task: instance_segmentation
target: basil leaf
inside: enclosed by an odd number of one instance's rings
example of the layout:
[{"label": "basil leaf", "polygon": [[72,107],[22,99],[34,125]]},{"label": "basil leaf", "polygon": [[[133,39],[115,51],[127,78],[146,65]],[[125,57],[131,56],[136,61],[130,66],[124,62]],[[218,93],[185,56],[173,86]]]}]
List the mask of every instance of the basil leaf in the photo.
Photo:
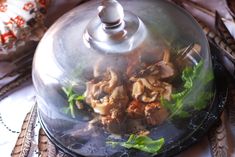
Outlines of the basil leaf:
[{"label": "basil leaf", "polygon": [[126,142],[108,142],[106,143],[110,144],[115,147],[115,146],[119,145],[128,149],[132,149],[130,148],[136,149],[149,153],[156,153],[161,149],[165,142],[164,138],[161,138],[157,140],[153,140],[149,137],[148,136],[136,135],[132,134]]}]

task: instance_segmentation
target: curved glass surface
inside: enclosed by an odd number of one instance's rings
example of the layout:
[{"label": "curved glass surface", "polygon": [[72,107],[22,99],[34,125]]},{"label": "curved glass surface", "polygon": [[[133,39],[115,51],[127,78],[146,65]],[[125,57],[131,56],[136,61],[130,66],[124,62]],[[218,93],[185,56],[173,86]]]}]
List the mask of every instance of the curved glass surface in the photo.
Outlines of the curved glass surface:
[{"label": "curved glass surface", "polygon": [[33,80],[36,90],[40,117],[45,128],[55,139],[60,144],[75,153],[87,156],[109,156],[128,153],[134,150],[137,156],[147,156],[159,153],[170,148],[174,142],[188,138],[202,123],[210,107],[214,92],[213,87],[213,73],[207,40],[199,26],[189,15],[177,7],[166,1],[158,0],[141,1],[137,0],[119,0],[125,11],[130,11],[140,19],[146,29],[143,35],[139,32],[138,37],[141,42],[131,42],[136,40],[128,40],[129,44],[134,44],[124,53],[114,53],[104,52],[84,42],[84,33],[90,21],[97,16],[97,8],[102,1],[90,1],[72,10],[62,17],[50,28],[41,41],[36,52],[33,65]]}]

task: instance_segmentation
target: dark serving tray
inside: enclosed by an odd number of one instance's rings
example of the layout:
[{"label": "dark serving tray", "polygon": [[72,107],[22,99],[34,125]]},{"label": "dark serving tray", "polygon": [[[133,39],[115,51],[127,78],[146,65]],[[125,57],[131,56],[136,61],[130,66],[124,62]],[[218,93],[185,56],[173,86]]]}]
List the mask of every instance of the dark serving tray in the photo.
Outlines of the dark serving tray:
[{"label": "dark serving tray", "polygon": [[[201,113],[192,118],[191,117],[190,125],[187,129],[188,132],[191,132],[191,134],[183,139],[173,141],[170,143],[166,143],[164,147],[161,152],[157,155],[154,156],[158,157],[162,157],[171,156],[175,155],[188,148],[195,143],[201,139],[208,131],[220,118],[220,116],[224,109],[226,102],[228,94],[228,80],[229,76],[228,72],[225,67],[220,63],[224,63],[221,59],[220,53],[218,49],[213,45],[210,45],[211,47],[212,58],[214,74],[215,74],[215,95],[210,108],[209,110]],[[50,140],[62,151],[67,154],[71,156],[78,157],[83,157],[62,145],[59,141],[58,142],[54,136],[46,129],[40,116],[40,112],[38,113],[41,124],[42,127]],[[129,151],[128,150],[128,154],[124,152],[115,154],[110,157],[125,157],[134,156],[132,157],[138,156],[134,150],[132,151],[133,150]],[[197,124],[197,117],[198,119],[202,118],[203,116],[203,122],[199,124]]]}]

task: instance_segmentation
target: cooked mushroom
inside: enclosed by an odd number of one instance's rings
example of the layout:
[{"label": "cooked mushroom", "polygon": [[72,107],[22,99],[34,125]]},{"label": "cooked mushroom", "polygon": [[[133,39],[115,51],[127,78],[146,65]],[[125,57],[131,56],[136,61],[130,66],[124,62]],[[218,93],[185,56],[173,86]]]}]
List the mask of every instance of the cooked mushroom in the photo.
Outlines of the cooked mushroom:
[{"label": "cooked mushroom", "polygon": [[[146,123],[152,126],[162,123],[168,115],[168,112],[161,106],[159,102],[162,97],[167,100],[171,99],[172,88],[171,84],[165,82],[165,79],[172,77],[174,74],[174,70],[172,65],[170,62],[170,55],[169,50],[165,50],[163,54],[162,61],[157,61],[157,63],[152,62],[152,64],[146,63],[141,64],[137,58],[132,62],[127,62],[128,64],[125,74],[122,74],[124,79],[128,77],[129,81],[127,84],[122,84],[121,75],[118,71],[119,67],[110,67],[106,69],[102,62],[99,61],[94,69],[94,74],[95,78],[87,83],[87,89],[85,93],[87,103],[93,108],[96,113],[100,114],[101,123],[110,131],[118,134],[125,126],[127,131],[135,132],[146,131]],[[129,103],[129,96],[131,100]],[[130,95],[127,94],[131,91]]]},{"label": "cooked mushroom", "polygon": [[133,98],[138,99],[144,92],[144,88],[145,88],[143,84],[140,80],[136,79],[137,80],[131,79],[136,82],[133,83],[132,92],[132,94]]},{"label": "cooked mushroom", "polygon": [[84,105],[79,101],[76,101],[76,105],[79,110],[80,110],[84,109]]},{"label": "cooked mushroom", "polygon": [[162,79],[168,78],[174,75],[175,71],[174,73],[173,65],[171,63],[167,63],[163,61],[161,61],[157,63],[156,66],[158,67],[159,73],[159,77]]},{"label": "cooked mushroom", "polygon": [[103,80],[97,83],[94,83],[94,81],[91,81],[87,83],[87,89],[85,93],[86,98],[86,102],[92,106],[95,112],[100,114],[103,115],[110,115],[112,109],[125,109],[128,101],[128,97],[125,90],[123,86],[118,86],[118,76],[112,69],[108,69],[105,75]]},{"label": "cooked mushroom", "polygon": [[160,79],[163,79],[168,78],[174,75],[175,72],[174,71],[173,65],[169,62],[170,60],[170,53],[168,49],[167,48],[164,52],[163,58],[162,61],[160,61],[154,64],[150,65],[147,67],[139,71],[138,76],[141,77],[150,76],[148,75],[154,76]]},{"label": "cooked mushroom", "polygon": [[160,105],[160,103],[154,102],[156,103],[151,103],[145,106],[145,111],[144,111],[146,119],[146,121],[149,125],[153,125],[152,126],[161,124],[164,120],[166,120],[169,114],[165,108]]},{"label": "cooked mushroom", "polygon": [[144,106],[141,102],[137,100],[133,100],[129,105],[127,109],[127,113],[128,117],[132,118],[133,119],[143,118],[144,116]]},{"label": "cooked mushroom", "polygon": [[117,86],[118,82],[118,77],[116,73],[111,69],[108,69],[105,73],[102,80],[100,82],[96,83],[94,80],[87,82],[87,88],[85,94],[87,103],[91,103],[91,99],[98,99],[103,97],[107,94],[111,94],[111,91],[113,91],[114,87]]},{"label": "cooked mushroom", "polygon": [[[93,99],[95,98],[90,99],[89,103],[90,103],[96,113],[98,113],[102,115],[109,115],[111,114],[111,110],[115,108],[120,110],[123,109],[125,110],[127,102],[128,102],[128,98],[125,91],[124,90],[123,86],[120,86],[115,88],[110,96],[108,95],[100,99]],[[122,110],[121,112],[123,112]]]},{"label": "cooked mushroom", "polygon": [[158,66],[157,68],[156,64],[152,65],[151,65],[146,68],[142,70],[141,71],[140,69],[139,76],[154,75],[159,75],[159,71],[160,73]]},{"label": "cooked mushroom", "polygon": [[156,77],[160,79],[163,79],[168,78],[174,75],[175,71],[174,73],[173,65],[170,63],[166,63],[165,61],[161,61],[153,65],[148,66],[146,69],[142,70],[139,72],[139,76],[144,76],[151,75]]},{"label": "cooked mushroom", "polygon": [[146,78],[133,78],[130,80],[134,81],[132,89],[132,94],[133,98],[137,99],[143,101],[141,102],[149,103],[153,102],[162,97],[168,100],[170,100],[170,96],[172,91],[172,86],[169,84],[165,82],[162,82],[157,80],[152,77],[148,77]]},{"label": "cooked mushroom", "polygon": [[109,116],[102,116],[101,119],[101,123],[111,132],[116,133],[120,133],[122,129],[120,128],[122,128],[122,124],[116,119],[114,119],[110,116],[112,115],[107,115]]}]

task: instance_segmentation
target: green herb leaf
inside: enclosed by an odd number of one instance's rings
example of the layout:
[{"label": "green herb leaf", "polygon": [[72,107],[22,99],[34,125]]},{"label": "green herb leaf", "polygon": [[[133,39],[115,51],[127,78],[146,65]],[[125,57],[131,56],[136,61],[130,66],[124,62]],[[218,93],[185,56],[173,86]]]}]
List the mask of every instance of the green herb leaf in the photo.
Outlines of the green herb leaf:
[{"label": "green herb leaf", "polygon": [[72,87],[68,88],[62,87],[62,89],[67,96],[71,95],[72,91]]},{"label": "green herb leaf", "polygon": [[85,96],[83,95],[78,95],[76,98],[77,101],[84,101],[85,100]]},{"label": "green herb leaf", "polygon": [[72,95],[68,96],[68,102],[74,102],[72,101],[76,100],[77,95],[75,94],[70,94]]},{"label": "green herb leaf", "polygon": [[72,117],[75,118],[74,105],[74,103],[73,102],[69,102],[69,106],[70,112]]},{"label": "green herb leaf", "polygon": [[[194,82],[198,79],[205,87],[213,78],[214,77],[213,72],[208,73],[205,78],[201,78],[199,74],[203,67],[203,61],[201,61],[194,67],[187,67],[183,70],[181,78],[184,83],[183,87],[185,88],[181,91],[177,93],[175,93],[171,95],[172,99],[171,101],[163,100],[163,98],[161,99],[161,103],[172,113],[171,116],[172,117],[176,116],[181,118],[185,118],[191,115],[186,111],[184,103],[185,103],[185,98],[192,92],[192,88],[195,86]],[[187,103],[187,107],[190,107],[196,110],[200,110],[206,107],[206,101],[210,100],[212,96],[212,94],[208,92],[201,92],[200,95],[192,99],[192,101]]]},{"label": "green herb leaf", "polygon": [[200,94],[197,99],[194,103],[194,107],[196,110],[200,110],[205,108],[207,104],[204,102],[210,100],[212,98],[213,94],[210,92],[204,92]]},{"label": "green herb leaf", "polygon": [[62,87],[62,89],[66,95],[67,96],[67,100],[69,105],[68,110],[66,110],[66,114],[68,111],[69,110],[72,117],[75,118],[75,108],[74,110],[75,106],[75,102],[78,101],[83,101],[85,98],[86,97],[82,95],[78,95],[78,94],[74,92],[72,87],[67,87],[69,88]]},{"label": "green herb leaf", "polygon": [[140,136],[132,134],[127,141],[128,142],[114,142],[110,141],[106,143],[109,144],[110,144],[115,147],[115,146],[119,145],[124,147],[128,149],[134,148],[148,153],[156,153],[161,149],[165,142],[164,138],[161,138],[157,140],[153,140],[150,138],[149,137],[140,135]]}]

